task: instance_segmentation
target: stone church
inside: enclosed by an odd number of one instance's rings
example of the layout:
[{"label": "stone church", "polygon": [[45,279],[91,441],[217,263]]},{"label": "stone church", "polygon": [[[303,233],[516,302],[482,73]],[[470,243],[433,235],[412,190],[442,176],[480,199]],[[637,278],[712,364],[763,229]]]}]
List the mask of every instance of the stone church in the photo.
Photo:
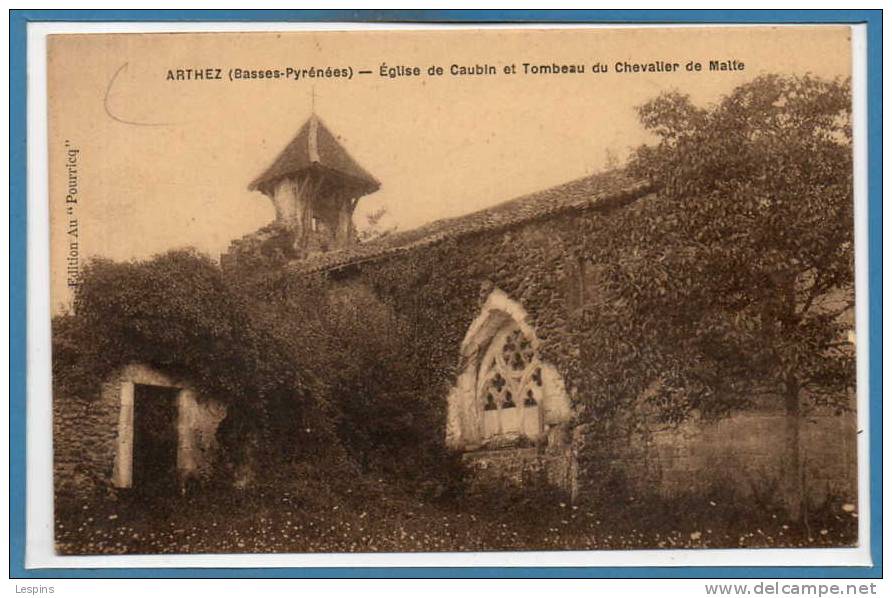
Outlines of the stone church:
[{"label": "stone church", "polygon": [[[599,266],[578,257],[579,234],[597,235],[600,221],[654,199],[650,187],[616,172],[593,175],[473,213],[359,243],[353,215],[359,201],[382,185],[355,160],[330,129],[314,114],[249,188],[274,204],[275,222],[234,242],[220,260],[225,273],[234,276],[271,264],[297,285],[307,278],[323,282],[333,293],[366,293],[414,323],[420,334],[405,340],[430,357],[431,369],[424,386],[436,389],[446,415],[440,433],[449,447],[461,451],[477,485],[508,484],[519,486],[543,479],[575,498],[619,474],[629,486],[669,495],[703,488],[720,474],[746,494],[754,481],[780,473],[784,425],[783,413],[770,410],[743,412],[718,421],[691,421],[679,427],[652,429],[632,437],[612,434],[611,422],[592,422],[579,411],[596,383],[586,371],[597,355],[584,354],[579,339],[590,333],[585,327],[584,304],[599,293]],[[214,466],[214,433],[226,410],[212,398],[197,401],[187,380],[172,380],[142,364],[132,364],[108,380],[90,428],[104,430],[90,441],[103,445],[91,467],[106,474],[112,486],[127,488],[145,478],[152,454],[140,441],[139,395],[153,388],[172,389],[176,433],[167,441],[179,485]],[[815,416],[804,429],[801,442],[812,464],[821,463],[809,476],[811,491],[817,494],[853,491],[856,473],[853,417]],[[599,447],[609,447],[609,457],[593,469],[586,456]],[[77,464],[61,460],[62,475],[76,475]]]}]

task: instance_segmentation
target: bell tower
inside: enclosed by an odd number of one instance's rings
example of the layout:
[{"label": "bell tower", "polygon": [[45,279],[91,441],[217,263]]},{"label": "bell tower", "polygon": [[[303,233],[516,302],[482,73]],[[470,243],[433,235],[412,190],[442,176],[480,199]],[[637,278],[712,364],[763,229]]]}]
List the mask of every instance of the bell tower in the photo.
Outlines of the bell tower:
[{"label": "bell tower", "polygon": [[357,237],[352,215],[360,198],[380,189],[380,182],[358,164],[317,116],[313,114],[269,167],[249,185],[249,190],[258,190],[272,200],[276,213],[276,225],[290,232],[293,251],[298,255],[306,256],[321,252],[342,249],[356,243]]}]

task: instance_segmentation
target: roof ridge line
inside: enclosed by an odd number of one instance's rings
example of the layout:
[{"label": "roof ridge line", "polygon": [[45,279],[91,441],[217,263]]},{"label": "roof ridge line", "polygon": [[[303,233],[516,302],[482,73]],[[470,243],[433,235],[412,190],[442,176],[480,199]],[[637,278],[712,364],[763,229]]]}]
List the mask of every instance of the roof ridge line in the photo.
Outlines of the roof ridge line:
[{"label": "roof ridge line", "polygon": [[[451,234],[447,231],[433,231],[428,235],[402,245],[397,245],[392,247],[382,246],[368,255],[350,257],[345,254],[341,260],[334,259],[329,263],[322,263],[312,266],[312,258],[292,260],[285,264],[286,268],[298,273],[309,274],[328,271],[381,259],[391,255],[438,244],[445,241],[461,238],[485,232],[499,231],[576,210],[585,211],[591,209],[609,209],[626,205],[653,191],[653,185],[649,182],[640,180],[614,192],[604,192],[593,197],[576,200],[530,216],[505,221],[494,226],[479,225]],[[505,205],[590,179],[589,175],[554,187],[520,196],[497,205]],[[492,206],[466,215],[438,220],[403,232],[408,233],[434,224],[460,220],[484,213],[497,206]],[[339,251],[326,254],[335,257]],[[304,269],[301,265],[310,265]]]}]

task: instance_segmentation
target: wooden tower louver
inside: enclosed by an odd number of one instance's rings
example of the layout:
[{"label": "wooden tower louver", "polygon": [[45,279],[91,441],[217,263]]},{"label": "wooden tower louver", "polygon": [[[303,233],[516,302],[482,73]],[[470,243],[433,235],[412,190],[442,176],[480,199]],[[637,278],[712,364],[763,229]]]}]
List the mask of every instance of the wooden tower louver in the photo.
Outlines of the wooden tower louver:
[{"label": "wooden tower louver", "polygon": [[301,255],[341,249],[356,243],[356,232],[352,219],[359,198],[379,190],[380,182],[357,163],[314,113],[270,166],[249,185],[249,190],[258,190],[271,199],[276,211],[276,223],[293,234],[293,251]]}]

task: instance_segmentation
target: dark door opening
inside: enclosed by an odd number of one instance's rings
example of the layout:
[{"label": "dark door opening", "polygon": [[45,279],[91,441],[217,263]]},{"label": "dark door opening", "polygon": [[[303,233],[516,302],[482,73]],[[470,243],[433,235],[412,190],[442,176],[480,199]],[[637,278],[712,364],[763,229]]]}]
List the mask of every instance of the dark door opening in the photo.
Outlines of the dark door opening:
[{"label": "dark door opening", "polygon": [[173,495],[177,485],[177,397],[179,389],[170,387],[136,384],[134,391],[134,432],[132,474],[133,490],[136,495],[147,498]]}]

